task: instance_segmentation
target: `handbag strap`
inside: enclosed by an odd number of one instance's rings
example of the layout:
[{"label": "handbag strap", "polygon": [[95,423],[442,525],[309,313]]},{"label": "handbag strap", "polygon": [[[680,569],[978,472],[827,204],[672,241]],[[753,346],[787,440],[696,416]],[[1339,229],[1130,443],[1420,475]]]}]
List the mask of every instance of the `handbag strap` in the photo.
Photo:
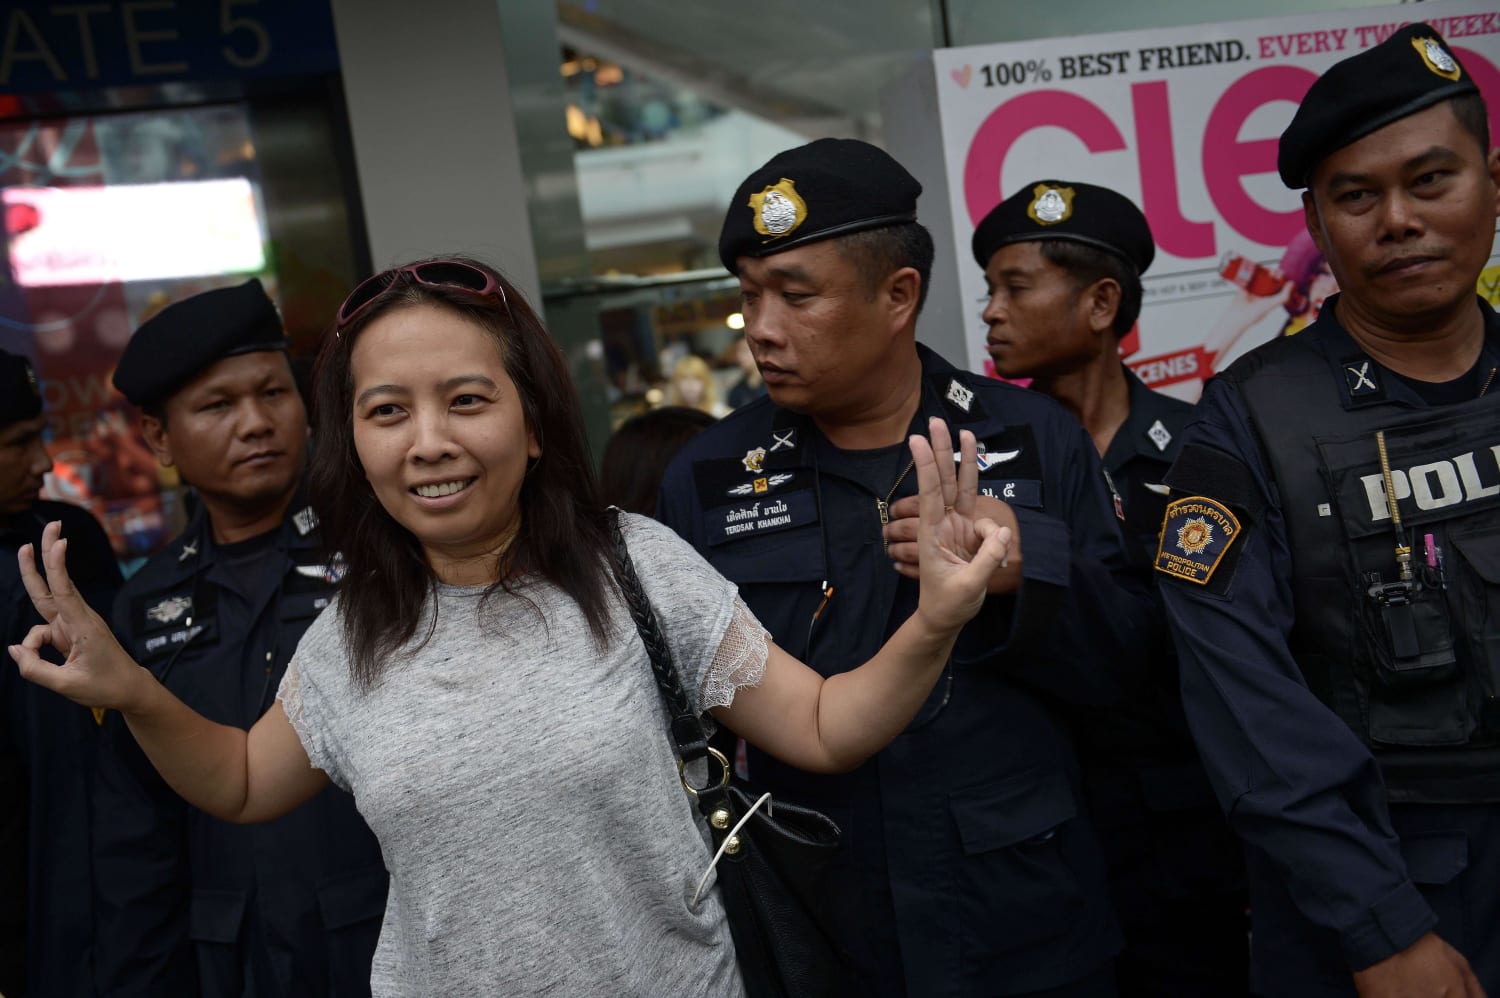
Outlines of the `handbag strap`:
[{"label": "handbag strap", "polygon": [[615,547],[616,579],[630,611],[640,638],[647,651],[656,683],[670,715],[670,733],[676,754],[684,765],[708,756],[708,737],[700,718],[683,687],[669,648],[652,606],[635,570],[621,526],[621,510],[610,506],[610,525]]}]

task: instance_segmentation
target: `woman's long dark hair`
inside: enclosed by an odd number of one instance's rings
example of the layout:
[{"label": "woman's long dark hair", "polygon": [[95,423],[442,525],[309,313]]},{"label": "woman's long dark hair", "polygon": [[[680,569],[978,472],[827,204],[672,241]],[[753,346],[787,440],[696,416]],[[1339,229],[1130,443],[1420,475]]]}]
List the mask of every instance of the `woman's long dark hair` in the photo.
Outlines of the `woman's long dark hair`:
[{"label": "woman's long dark hair", "polygon": [[497,559],[495,579],[485,599],[531,575],[547,580],[570,596],[582,610],[597,643],[607,643],[612,546],[606,512],[601,505],[577,396],[564,359],[539,319],[520,294],[496,269],[472,259],[449,257],[491,275],[504,290],[505,301],[484,299],[458,288],[422,284],[403,273],[322,345],[315,372],[313,419],[317,445],[308,483],[329,550],[341,552],[348,569],[339,586],[339,613],[356,683],[367,688],[379,677],[392,653],[415,637],[424,604],[437,583],[417,538],[393,519],[379,503],[359,461],[353,435],[352,349],[362,330],[379,317],[399,309],[422,305],[440,308],[474,322],[497,341],[507,373],[516,386],[528,431],[533,432],[543,452],[526,473],[519,493],[520,527],[514,539]]}]

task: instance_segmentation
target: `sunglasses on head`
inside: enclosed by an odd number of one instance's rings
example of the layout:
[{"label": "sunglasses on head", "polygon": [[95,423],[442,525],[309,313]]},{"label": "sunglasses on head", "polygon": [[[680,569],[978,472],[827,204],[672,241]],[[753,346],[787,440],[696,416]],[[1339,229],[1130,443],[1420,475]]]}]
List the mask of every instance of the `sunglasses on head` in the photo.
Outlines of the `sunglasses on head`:
[{"label": "sunglasses on head", "polygon": [[368,306],[396,281],[404,277],[426,286],[459,289],[483,298],[497,295],[508,311],[508,303],[503,286],[490,274],[467,263],[451,260],[439,260],[412,264],[388,270],[374,275],[357,285],[339,308],[336,318],[337,327],[342,328],[353,322]]}]

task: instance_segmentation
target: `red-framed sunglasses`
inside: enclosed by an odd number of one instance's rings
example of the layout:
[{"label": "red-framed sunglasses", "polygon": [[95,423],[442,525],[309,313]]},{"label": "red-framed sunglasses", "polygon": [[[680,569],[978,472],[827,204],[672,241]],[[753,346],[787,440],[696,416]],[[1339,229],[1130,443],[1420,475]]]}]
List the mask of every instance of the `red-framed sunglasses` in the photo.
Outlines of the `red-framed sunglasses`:
[{"label": "red-framed sunglasses", "polygon": [[357,285],[339,308],[336,318],[336,326],[341,329],[352,322],[382,293],[400,278],[406,276],[420,284],[435,287],[456,288],[485,298],[497,294],[508,312],[508,303],[503,286],[488,273],[462,261],[438,260],[412,264],[384,271],[374,275]]}]

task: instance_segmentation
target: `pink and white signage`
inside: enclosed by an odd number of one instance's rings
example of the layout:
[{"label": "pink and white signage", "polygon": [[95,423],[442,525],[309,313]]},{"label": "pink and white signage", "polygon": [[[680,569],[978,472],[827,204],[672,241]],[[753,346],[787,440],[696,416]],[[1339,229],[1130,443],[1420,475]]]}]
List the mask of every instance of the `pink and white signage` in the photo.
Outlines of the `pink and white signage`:
[{"label": "pink and white signage", "polygon": [[[933,53],[969,358],[974,370],[985,370],[982,273],[973,262],[969,241],[976,223],[999,201],[1038,179],[1080,181],[1113,187],[1143,207],[1158,245],[1157,259],[1144,277],[1145,302],[1137,331],[1121,345],[1127,361],[1150,385],[1194,399],[1204,379],[1256,343],[1304,328],[1335,284],[1305,230],[1299,193],[1283,188],[1275,169],[1277,141],[1309,86],[1330,65],[1377,43],[1418,16],[1441,32],[1488,100],[1492,135],[1500,138],[1500,14],[1492,0],[1439,0],[1415,6],[1358,9],[1302,16],[958,48]],[[1480,293],[1500,303],[1500,266],[1494,256],[1480,283]]]}]

